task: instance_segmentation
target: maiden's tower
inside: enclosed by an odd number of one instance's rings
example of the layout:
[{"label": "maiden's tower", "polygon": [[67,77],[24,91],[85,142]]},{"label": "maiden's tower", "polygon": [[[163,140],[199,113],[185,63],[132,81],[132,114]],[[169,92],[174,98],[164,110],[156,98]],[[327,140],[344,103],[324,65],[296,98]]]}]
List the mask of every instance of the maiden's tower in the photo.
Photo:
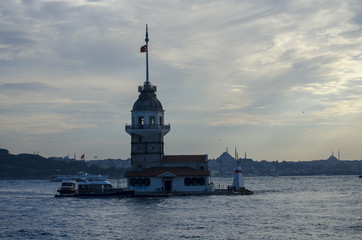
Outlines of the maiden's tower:
[{"label": "maiden's tower", "polygon": [[134,190],[135,196],[153,196],[158,195],[162,196],[166,194],[174,195],[197,194],[215,194],[214,184],[210,182],[210,172],[208,168],[208,158],[206,154],[200,155],[164,155],[164,137],[171,129],[169,124],[165,124],[165,112],[161,103],[156,96],[157,87],[149,82],[149,69],[148,65],[149,43],[148,30],[146,24],[146,32],[145,45],[141,47],[141,52],[146,53],[146,81],[138,89],[139,94],[138,98],[135,102],[131,111],[131,124],[126,124],[125,130],[131,137],[131,170],[126,172],[125,176],[127,179],[128,190]]}]

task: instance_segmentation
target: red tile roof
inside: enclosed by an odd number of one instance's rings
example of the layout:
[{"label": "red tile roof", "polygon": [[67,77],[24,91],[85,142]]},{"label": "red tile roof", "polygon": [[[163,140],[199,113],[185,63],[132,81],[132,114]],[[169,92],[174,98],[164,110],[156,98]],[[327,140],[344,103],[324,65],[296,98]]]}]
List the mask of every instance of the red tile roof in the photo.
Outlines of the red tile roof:
[{"label": "red tile roof", "polygon": [[142,171],[128,171],[125,173],[125,177],[156,177],[164,173],[168,172],[173,174],[177,176],[210,176],[210,171],[208,170],[199,170],[187,167],[177,167],[173,168],[169,167],[161,167],[159,168],[149,168]]},{"label": "red tile roof", "polygon": [[163,162],[166,163],[205,163],[207,160],[207,156],[205,155],[167,155],[163,156]]}]

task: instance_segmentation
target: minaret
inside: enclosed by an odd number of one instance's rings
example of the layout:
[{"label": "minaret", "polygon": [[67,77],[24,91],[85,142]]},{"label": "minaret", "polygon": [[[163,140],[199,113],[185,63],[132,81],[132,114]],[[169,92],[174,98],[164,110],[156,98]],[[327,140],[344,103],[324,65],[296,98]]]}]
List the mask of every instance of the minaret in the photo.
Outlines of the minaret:
[{"label": "minaret", "polygon": [[158,167],[162,166],[162,160],[164,153],[164,137],[170,130],[170,125],[164,125],[164,111],[161,102],[158,100],[156,95],[157,87],[152,85],[149,81],[148,60],[148,50],[149,52],[148,44],[149,40],[148,35],[148,28],[146,24],[146,37],[145,39],[146,45],[141,48],[141,52],[146,52],[146,80],[143,85],[138,87],[139,96],[136,102],[135,102],[131,111],[131,124],[125,127],[126,132],[131,135],[131,166],[132,170],[143,170],[152,167]]}]

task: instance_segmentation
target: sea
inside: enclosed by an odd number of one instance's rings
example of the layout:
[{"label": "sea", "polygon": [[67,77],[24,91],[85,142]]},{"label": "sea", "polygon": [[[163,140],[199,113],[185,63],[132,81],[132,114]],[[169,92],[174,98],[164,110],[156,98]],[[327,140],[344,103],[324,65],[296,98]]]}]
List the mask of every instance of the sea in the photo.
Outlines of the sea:
[{"label": "sea", "polygon": [[[60,184],[43,180],[0,180],[0,239],[190,239],[349,239],[362,239],[362,179],[357,176],[327,176],[287,177],[243,177],[246,188],[254,191],[254,195],[236,196],[191,196],[160,198],[54,198]],[[211,178],[216,186],[225,187],[232,183],[232,178]],[[125,184],[125,179],[113,182],[114,185]]]}]

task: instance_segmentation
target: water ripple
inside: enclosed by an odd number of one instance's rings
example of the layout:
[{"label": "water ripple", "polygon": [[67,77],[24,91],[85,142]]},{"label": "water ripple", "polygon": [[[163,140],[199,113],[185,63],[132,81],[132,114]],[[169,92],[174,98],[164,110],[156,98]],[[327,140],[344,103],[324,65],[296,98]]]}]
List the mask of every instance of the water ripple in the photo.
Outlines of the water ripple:
[{"label": "water ripple", "polygon": [[[165,198],[109,198],[105,199],[95,198],[80,199],[76,198],[54,198],[58,184],[42,181],[0,181],[0,204],[2,211],[0,218],[0,239],[7,239],[359,239],[362,233],[361,214],[362,210],[361,193],[362,181],[355,176],[325,176],[321,177],[253,177],[243,179],[248,188],[254,190],[256,194],[249,196],[192,196]],[[227,178],[217,178],[213,181],[226,186],[232,181]]]}]

